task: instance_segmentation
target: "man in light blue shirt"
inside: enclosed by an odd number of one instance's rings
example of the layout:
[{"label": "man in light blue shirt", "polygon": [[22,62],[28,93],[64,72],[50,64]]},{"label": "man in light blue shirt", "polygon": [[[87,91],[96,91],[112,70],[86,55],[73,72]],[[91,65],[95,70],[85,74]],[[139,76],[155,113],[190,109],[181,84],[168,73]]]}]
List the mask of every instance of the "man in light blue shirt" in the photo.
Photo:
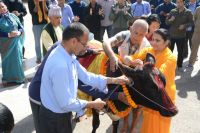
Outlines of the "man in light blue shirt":
[{"label": "man in light blue shirt", "polygon": [[65,3],[65,0],[58,0],[58,5],[61,7],[62,17],[61,23],[64,28],[65,28],[71,23],[74,21],[78,21],[80,20],[76,17],[74,15],[71,8],[68,4]]},{"label": "man in light blue shirt", "polygon": [[40,129],[41,133],[72,133],[71,112],[76,112],[79,116],[84,114],[84,108],[94,108],[99,110],[102,109],[105,103],[99,99],[90,102],[83,100],[78,99],[77,96],[78,79],[79,79],[86,84],[96,87],[103,91],[107,91],[106,84],[123,84],[129,81],[125,77],[111,78],[93,74],[86,71],[86,69],[82,67],[76,59],[76,55],[80,55],[86,51],[89,31],[83,24],[79,23],[72,23],[64,30],[63,35],[62,43],[57,46],[50,54],[45,64],[43,71],[42,77],[41,88],[40,92],[42,105],[40,111],[39,117],[40,125]]},{"label": "man in light blue shirt", "polygon": [[151,13],[151,8],[149,2],[141,0],[137,0],[136,2],[131,5],[132,15],[132,16],[136,18],[141,18],[139,17],[146,15],[144,16],[149,16]]}]

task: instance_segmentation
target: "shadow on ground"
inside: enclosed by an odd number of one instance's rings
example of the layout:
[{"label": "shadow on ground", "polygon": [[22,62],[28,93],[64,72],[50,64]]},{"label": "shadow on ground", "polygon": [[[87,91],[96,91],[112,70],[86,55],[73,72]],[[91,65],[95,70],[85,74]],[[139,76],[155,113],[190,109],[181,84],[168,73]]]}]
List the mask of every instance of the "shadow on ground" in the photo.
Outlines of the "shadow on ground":
[{"label": "shadow on ground", "polygon": [[13,85],[5,87],[1,82],[0,84],[0,92],[6,91],[9,90],[13,90],[20,86],[21,85]]},{"label": "shadow on ground", "polygon": [[34,127],[32,115],[30,115],[26,117],[20,121],[16,123],[12,133],[31,133],[35,130]]},{"label": "shadow on ground", "polygon": [[180,79],[177,79],[176,82],[177,89],[178,93],[177,92],[178,96],[180,96],[182,98],[187,98],[188,94],[188,92],[196,92],[197,96],[197,99],[200,100],[200,79],[199,81],[200,77],[200,71],[198,71],[198,73],[193,76],[191,76],[192,70],[188,71],[187,71],[181,75]]}]

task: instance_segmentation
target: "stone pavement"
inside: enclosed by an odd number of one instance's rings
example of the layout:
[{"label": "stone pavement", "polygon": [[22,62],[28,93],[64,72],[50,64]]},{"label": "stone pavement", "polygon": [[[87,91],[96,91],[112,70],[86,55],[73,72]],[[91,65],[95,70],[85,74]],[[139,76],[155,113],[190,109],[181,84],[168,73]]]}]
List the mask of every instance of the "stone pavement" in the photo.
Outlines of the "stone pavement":
[{"label": "stone pavement", "polygon": [[[200,59],[195,65],[193,70],[187,70],[186,72],[182,73],[177,72],[176,78],[177,88],[177,98],[176,105],[178,106],[179,112],[177,116],[172,119],[172,123],[171,132],[174,133],[200,133],[200,128],[199,124],[200,118],[200,66]],[[29,82],[18,86],[4,88],[0,85],[0,101],[6,105],[10,108],[14,115],[15,121],[15,127],[12,133],[35,133],[28,96],[28,92],[27,87],[28,89]],[[38,66],[36,65],[35,60],[34,41],[32,31],[31,18],[29,14],[25,18],[26,39],[25,48],[26,48],[25,57],[27,58],[24,62],[24,68],[26,77],[29,78],[33,76]],[[100,126],[97,131],[97,133],[111,133],[112,130],[111,121],[106,114],[102,116],[100,116],[101,122]],[[81,122],[77,124],[75,128],[74,133],[87,133],[91,132],[92,126],[91,122],[92,118],[88,118],[88,119]],[[188,59],[185,59],[184,66],[187,64]],[[197,56],[200,58],[200,51]],[[0,78],[2,75],[1,70],[0,72]]]}]

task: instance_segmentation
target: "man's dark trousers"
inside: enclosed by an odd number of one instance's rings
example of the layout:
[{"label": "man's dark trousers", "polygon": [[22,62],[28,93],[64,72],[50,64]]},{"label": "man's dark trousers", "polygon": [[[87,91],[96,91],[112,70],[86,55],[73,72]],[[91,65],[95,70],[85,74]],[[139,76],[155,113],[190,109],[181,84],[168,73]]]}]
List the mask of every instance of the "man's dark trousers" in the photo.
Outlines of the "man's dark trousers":
[{"label": "man's dark trousers", "polygon": [[71,112],[67,113],[55,113],[49,110],[42,105],[40,109],[39,117],[40,123],[39,121],[40,132],[43,133],[72,133],[72,114]]}]

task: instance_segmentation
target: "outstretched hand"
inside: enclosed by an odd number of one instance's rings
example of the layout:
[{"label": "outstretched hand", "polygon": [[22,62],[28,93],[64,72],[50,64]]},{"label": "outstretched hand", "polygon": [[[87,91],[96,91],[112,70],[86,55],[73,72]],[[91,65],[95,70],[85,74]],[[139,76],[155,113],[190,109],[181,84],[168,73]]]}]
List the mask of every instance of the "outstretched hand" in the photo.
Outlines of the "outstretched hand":
[{"label": "outstretched hand", "polygon": [[114,78],[113,79],[113,84],[121,84],[119,85],[129,84],[130,82],[130,81],[126,76],[122,75],[122,76]]},{"label": "outstretched hand", "polygon": [[134,66],[136,70],[137,69],[142,70],[143,68],[143,61],[139,59],[136,59],[131,62],[131,66]]},{"label": "outstretched hand", "polygon": [[99,110],[100,110],[104,109],[102,108],[107,104],[99,98],[97,99],[91,102],[93,102],[93,107],[92,108]]},{"label": "outstretched hand", "polygon": [[99,54],[104,51],[103,50],[103,49],[91,49],[93,50],[93,54]]},{"label": "outstretched hand", "polygon": [[115,72],[118,66],[118,58],[114,56],[115,57],[110,58],[110,70],[113,72]]}]

